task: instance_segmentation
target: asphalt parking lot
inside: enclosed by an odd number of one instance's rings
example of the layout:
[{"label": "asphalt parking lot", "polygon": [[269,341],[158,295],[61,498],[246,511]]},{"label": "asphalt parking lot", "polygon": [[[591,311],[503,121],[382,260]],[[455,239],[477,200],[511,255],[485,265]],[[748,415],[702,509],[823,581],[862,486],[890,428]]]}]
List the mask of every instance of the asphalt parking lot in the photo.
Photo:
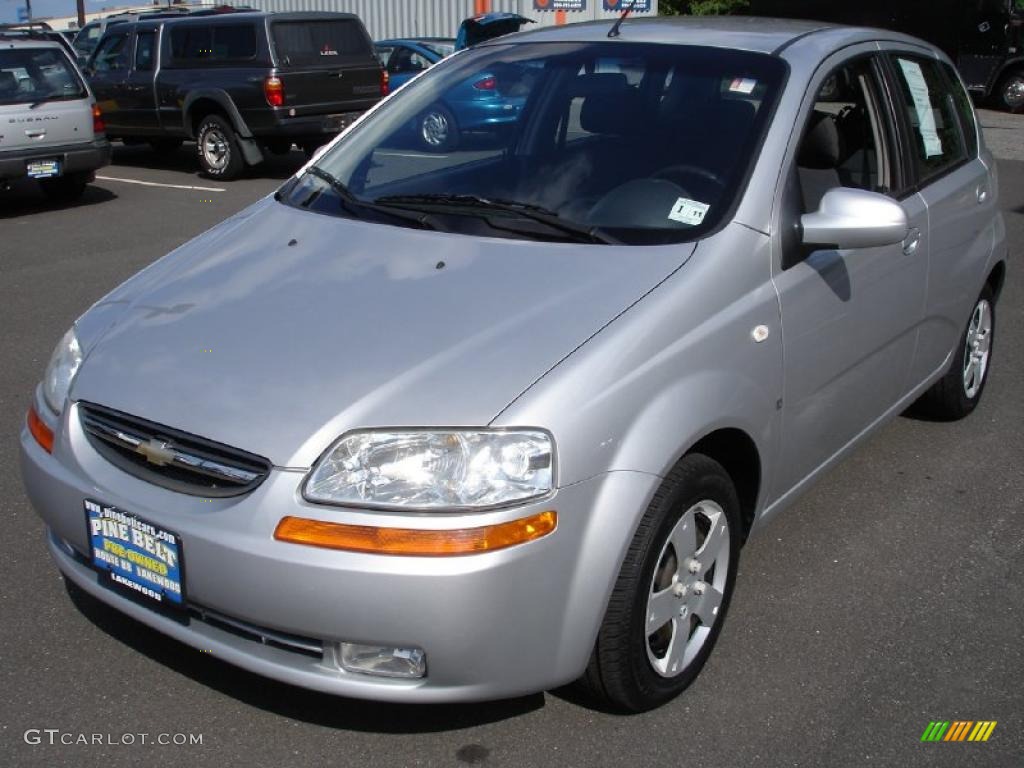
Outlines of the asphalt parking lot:
[{"label": "asphalt parking lot", "polygon": [[[84,596],[69,595],[45,551],[42,524],[27,503],[18,475],[17,444],[29,398],[55,342],[82,310],[138,269],[272,190],[305,161],[298,151],[233,184],[199,178],[189,144],[171,159],[159,160],[145,148],[121,148],[79,205],[51,208],[30,185],[0,193],[0,572],[0,761],[6,765],[86,766],[158,765],[513,766],[1014,766],[1024,764],[1024,298],[1024,118],[984,113],[985,131],[1000,160],[1001,194],[1012,248],[1009,278],[998,311],[995,360],[983,403],[969,419],[952,425],[899,418],[754,539],[743,552],[736,595],[718,647],[695,684],[676,701],[652,713],[628,717],[594,711],[566,690],[484,705],[408,707],[338,699],[263,680],[157,634]],[[200,734],[201,745],[95,744],[27,743],[29,728],[122,739],[122,734]],[[922,732],[931,720],[994,720],[999,722],[987,744],[920,743]]]}]

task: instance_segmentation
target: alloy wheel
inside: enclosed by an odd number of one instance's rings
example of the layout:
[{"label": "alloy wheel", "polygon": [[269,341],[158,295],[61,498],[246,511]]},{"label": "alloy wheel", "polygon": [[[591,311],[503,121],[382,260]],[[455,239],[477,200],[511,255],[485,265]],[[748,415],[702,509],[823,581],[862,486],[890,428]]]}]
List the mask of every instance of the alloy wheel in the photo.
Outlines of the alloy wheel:
[{"label": "alloy wheel", "polygon": [[972,399],[977,395],[984,381],[990,357],[992,333],[992,311],[990,303],[985,299],[981,299],[975,307],[967,332],[963,366],[963,386],[967,398]]}]

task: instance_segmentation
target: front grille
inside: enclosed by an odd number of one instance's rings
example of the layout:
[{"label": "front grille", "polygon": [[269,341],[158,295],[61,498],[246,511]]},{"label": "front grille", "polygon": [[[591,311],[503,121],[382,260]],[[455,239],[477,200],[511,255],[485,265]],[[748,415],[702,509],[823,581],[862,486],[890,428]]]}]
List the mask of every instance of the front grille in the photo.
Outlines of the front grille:
[{"label": "front grille", "polygon": [[260,485],[270,471],[271,465],[267,459],[187,433],[91,403],[80,402],[78,408],[83,429],[92,446],[109,461],[124,471],[148,482],[182,493],[204,497],[230,497],[248,493]]}]

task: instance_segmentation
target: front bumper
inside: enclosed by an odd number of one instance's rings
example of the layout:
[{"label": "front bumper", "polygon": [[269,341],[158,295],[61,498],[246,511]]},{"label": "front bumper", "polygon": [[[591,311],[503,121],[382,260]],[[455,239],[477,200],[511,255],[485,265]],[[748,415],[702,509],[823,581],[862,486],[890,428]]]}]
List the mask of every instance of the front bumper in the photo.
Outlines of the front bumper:
[{"label": "front bumper", "polygon": [[[261,486],[245,497],[206,500],[155,487],[117,469],[93,450],[79,426],[76,406],[71,405],[58,426],[53,455],[47,454],[23,428],[21,436],[21,471],[30,500],[50,529],[49,550],[64,575],[95,597],[155,629],[228,662],[266,676],[311,689],[360,698],[409,702],[467,701],[508,697],[551,688],[577,678],[585,668],[621,559],[639,517],[655,489],[659,478],[632,472],[607,473],[562,489],[542,503],[472,515],[429,516],[389,514],[310,505],[300,497],[301,471],[275,469]],[[105,587],[90,566],[82,500],[89,497],[134,513],[180,534],[185,558],[185,578],[192,616],[186,624],[166,617]],[[272,538],[273,529],[285,514],[353,524],[437,528],[481,525],[519,518],[547,509],[558,510],[558,529],[543,539],[501,551],[461,557],[399,557],[334,551],[279,542]],[[343,641],[425,649],[428,675],[420,680],[392,680],[341,671],[334,662],[333,642]]]},{"label": "front bumper", "polygon": [[27,164],[32,161],[58,159],[61,164],[62,176],[71,173],[94,171],[111,163],[111,147],[108,139],[100,139],[92,142],[52,147],[38,147],[0,152],[0,179],[14,179],[26,176]]}]

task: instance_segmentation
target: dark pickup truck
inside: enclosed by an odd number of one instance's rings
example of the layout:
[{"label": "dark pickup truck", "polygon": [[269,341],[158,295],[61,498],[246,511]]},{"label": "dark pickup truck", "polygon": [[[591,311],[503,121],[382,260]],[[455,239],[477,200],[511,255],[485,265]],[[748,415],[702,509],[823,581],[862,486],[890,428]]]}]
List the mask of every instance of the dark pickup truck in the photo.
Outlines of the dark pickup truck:
[{"label": "dark pickup truck", "polygon": [[265,152],[284,154],[296,143],[310,153],[340,132],[387,93],[388,83],[365,28],[356,15],[337,13],[288,13],[240,12],[197,17],[150,19],[115,25],[102,36],[85,71],[105,118],[108,135],[130,144],[148,142],[159,151],[174,151],[186,139],[196,139],[201,170],[211,178],[235,179],[246,167],[263,161]]}]

